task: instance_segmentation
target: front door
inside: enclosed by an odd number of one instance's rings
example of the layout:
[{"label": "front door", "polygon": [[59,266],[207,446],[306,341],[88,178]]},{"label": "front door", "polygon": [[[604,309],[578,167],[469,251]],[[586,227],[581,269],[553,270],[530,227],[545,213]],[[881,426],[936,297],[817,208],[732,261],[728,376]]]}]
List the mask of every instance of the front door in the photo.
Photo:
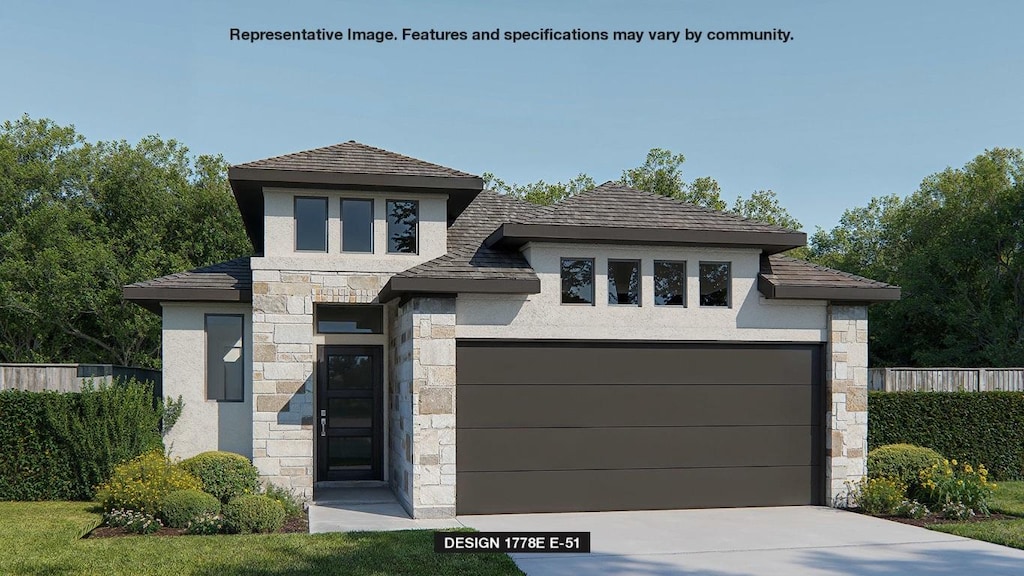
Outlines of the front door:
[{"label": "front door", "polygon": [[383,361],[383,346],[318,346],[317,404],[317,481],[352,480],[382,480]]}]

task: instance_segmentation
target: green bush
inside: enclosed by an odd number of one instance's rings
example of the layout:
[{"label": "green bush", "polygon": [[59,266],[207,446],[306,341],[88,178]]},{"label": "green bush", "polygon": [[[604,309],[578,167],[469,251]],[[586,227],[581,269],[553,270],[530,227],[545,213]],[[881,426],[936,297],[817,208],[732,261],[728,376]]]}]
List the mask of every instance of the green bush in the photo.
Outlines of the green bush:
[{"label": "green bush", "polygon": [[302,515],[305,509],[302,501],[295,496],[289,489],[281,487],[268,483],[264,489],[263,494],[267,496],[281,504],[286,514],[286,518],[294,518]]},{"label": "green bush", "polygon": [[259,472],[246,457],[231,452],[215,451],[202,453],[181,462],[181,467],[201,480],[204,491],[218,498],[221,502],[226,503],[239,496],[257,493],[259,486]]},{"label": "green bush", "polygon": [[986,463],[994,480],[1024,480],[1024,394],[1017,392],[870,392],[869,396],[868,431],[869,449],[888,444],[908,443],[931,448],[946,456],[961,461]]},{"label": "green bush", "polygon": [[[151,384],[119,379],[112,384],[93,387],[88,381],[80,393],[34,392],[10,390],[0,392],[0,500],[32,500],[49,499],[90,500],[94,495],[94,486],[107,480],[115,466],[151,449],[162,449],[161,419],[166,412],[170,417],[174,407],[180,408],[180,402],[162,402],[154,400]],[[172,421],[168,418],[163,429],[169,428]]]},{"label": "green bush", "polygon": [[897,511],[905,499],[907,486],[897,479],[881,477],[883,478],[866,478],[857,483],[854,490],[855,499],[858,505],[869,514],[890,515]]},{"label": "green bush", "polygon": [[226,528],[231,532],[242,533],[266,533],[275,532],[282,527],[285,519],[285,510],[278,502],[264,495],[250,494],[236,498],[224,506],[223,513]]},{"label": "green bush", "polygon": [[164,497],[160,509],[160,514],[166,525],[175,528],[186,528],[194,520],[205,514],[214,515],[220,513],[221,503],[217,498],[200,490],[186,490],[172,491]]},{"label": "green bush", "polygon": [[896,479],[909,486],[911,491],[915,491],[919,483],[919,472],[936,464],[941,464],[944,460],[943,456],[934,450],[908,444],[892,444],[878,447],[870,451],[867,457],[867,467],[869,477],[874,478],[887,477]]},{"label": "green bush", "polygon": [[180,490],[201,490],[202,486],[198,479],[170,461],[161,451],[150,451],[116,467],[109,481],[97,487],[97,495],[105,511],[116,509],[124,509],[137,511],[152,515],[158,514],[162,503],[169,493]]}]

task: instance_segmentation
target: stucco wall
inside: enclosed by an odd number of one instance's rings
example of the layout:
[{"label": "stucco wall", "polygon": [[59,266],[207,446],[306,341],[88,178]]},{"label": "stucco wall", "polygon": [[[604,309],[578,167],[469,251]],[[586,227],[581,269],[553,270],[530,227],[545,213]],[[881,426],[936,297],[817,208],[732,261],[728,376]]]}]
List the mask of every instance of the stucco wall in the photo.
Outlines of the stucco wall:
[{"label": "stucco wall", "polygon": [[[186,458],[205,451],[216,450],[228,451],[252,457],[252,360],[253,356],[251,307],[246,304],[197,304],[163,303],[163,395],[175,398],[180,395],[184,401],[182,414],[165,439],[172,457]],[[204,314],[243,314],[244,344],[244,378],[243,402],[221,402],[206,399]]]},{"label": "stucco wall", "polygon": [[[553,338],[706,340],[727,341],[784,341],[823,342],[827,338],[825,301],[767,301],[756,289],[759,266],[759,250],[562,244],[529,244],[524,253],[541,280],[540,294],[522,296],[461,294],[458,299],[457,318],[457,338]],[[562,257],[595,258],[595,306],[561,305],[560,261]],[[641,307],[609,305],[607,294],[607,263],[608,259],[641,259]],[[683,260],[687,262],[687,306],[654,306],[653,260]],[[701,261],[727,261],[732,263],[732,305],[728,308],[699,307],[699,265]]]},{"label": "stucco wall", "polygon": [[[434,194],[365,193],[352,191],[296,190],[265,188],[265,257],[262,266],[269,269],[290,270],[354,271],[370,273],[396,273],[418,264],[445,254],[447,250],[447,196]],[[328,251],[324,253],[295,251],[294,196],[328,198]],[[340,198],[374,198],[373,253],[341,253]],[[386,200],[415,200],[419,202],[418,254],[387,254]]]}]

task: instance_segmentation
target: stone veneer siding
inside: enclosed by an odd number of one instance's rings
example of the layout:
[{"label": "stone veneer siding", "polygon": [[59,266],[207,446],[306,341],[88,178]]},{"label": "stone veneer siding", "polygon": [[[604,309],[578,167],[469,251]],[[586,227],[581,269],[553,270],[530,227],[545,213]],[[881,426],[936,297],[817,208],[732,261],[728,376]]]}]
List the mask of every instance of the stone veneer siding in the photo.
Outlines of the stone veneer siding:
[{"label": "stone veneer siding", "polygon": [[265,480],[287,488],[307,499],[311,499],[314,477],[314,399],[316,352],[313,342],[313,303],[372,303],[390,275],[373,275],[338,272],[315,272],[253,269],[253,462]]},{"label": "stone veneer siding", "polygon": [[455,516],[456,492],[456,449],[455,298],[414,298],[391,312],[391,385],[389,402],[390,420],[390,483],[399,501],[414,518],[439,518]]},{"label": "stone veneer siding", "polygon": [[850,505],[850,483],[858,481],[866,474],[868,354],[868,323],[866,305],[854,306],[830,304],[828,311],[828,330],[826,392],[829,398],[829,410],[825,416],[827,429],[826,442],[827,453],[826,472],[826,485],[831,506],[845,507]]}]

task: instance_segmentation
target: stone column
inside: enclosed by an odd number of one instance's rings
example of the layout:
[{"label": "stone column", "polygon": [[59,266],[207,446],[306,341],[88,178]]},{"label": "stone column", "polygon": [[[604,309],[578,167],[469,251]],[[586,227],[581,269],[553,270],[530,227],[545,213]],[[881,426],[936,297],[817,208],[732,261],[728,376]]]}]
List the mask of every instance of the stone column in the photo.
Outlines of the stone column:
[{"label": "stone column", "polygon": [[825,360],[827,364],[826,390],[829,400],[829,410],[826,415],[827,436],[826,486],[830,505],[840,507],[849,506],[849,483],[859,481],[866,473],[867,428],[868,338],[867,306],[862,305],[846,305],[830,304],[828,308],[828,342]]}]

